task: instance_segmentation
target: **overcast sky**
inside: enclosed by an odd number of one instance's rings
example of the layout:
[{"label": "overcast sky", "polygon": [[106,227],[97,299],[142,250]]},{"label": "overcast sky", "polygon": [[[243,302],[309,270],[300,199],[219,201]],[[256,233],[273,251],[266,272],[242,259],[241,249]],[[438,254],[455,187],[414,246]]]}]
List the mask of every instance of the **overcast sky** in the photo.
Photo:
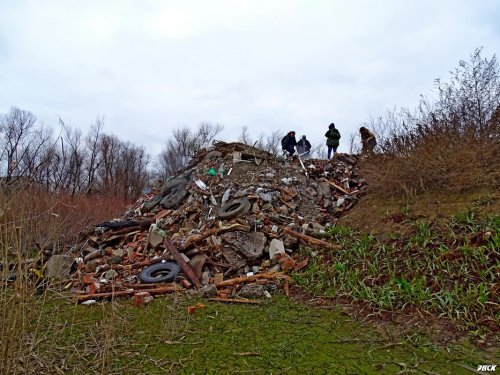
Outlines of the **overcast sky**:
[{"label": "overcast sky", "polygon": [[154,155],[171,135],[172,129],[185,126],[194,127],[205,121],[224,124],[224,140],[236,140],[243,126],[247,126],[252,136],[278,129],[305,134],[313,141],[323,143],[328,124],[335,122],[342,135],[340,151],[348,152],[348,139],[368,117],[381,115],[389,108],[417,105],[419,94],[430,94],[435,78],[447,79],[460,60],[468,58],[475,48],[483,46],[483,56],[490,57],[500,51],[500,0],[345,1],[297,0],[212,0],[208,1],[126,0],[0,0],[0,113],[6,113],[11,105],[31,111],[42,123],[56,127],[59,116],[68,124],[86,131],[98,114],[105,117],[105,131],[144,146]]}]

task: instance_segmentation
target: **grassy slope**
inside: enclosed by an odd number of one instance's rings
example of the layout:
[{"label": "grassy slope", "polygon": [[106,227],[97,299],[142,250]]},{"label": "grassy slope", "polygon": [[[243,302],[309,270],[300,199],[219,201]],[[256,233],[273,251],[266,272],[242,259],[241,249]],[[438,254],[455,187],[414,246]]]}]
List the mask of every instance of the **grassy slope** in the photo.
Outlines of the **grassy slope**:
[{"label": "grassy slope", "polygon": [[132,307],[130,300],[87,307],[48,300],[41,306],[41,310],[30,319],[26,328],[24,343],[26,350],[17,369],[30,373],[121,374],[162,374],[169,373],[196,374],[205,373],[214,374],[255,373],[260,374],[293,373],[301,374],[344,373],[414,373],[465,374],[469,372],[462,365],[475,367],[479,363],[490,363],[493,359],[486,353],[450,344],[447,351],[441,350],[417,334],[395,338],[355,322],[339,312],[328,309],[311,308],[277,295],[259,306],[235,305],[202,302],[207,305],[191,315],[187,315],[187,306],[197,304],[200,300],[184,297],[169,296],[158,300],[143,308]]},{"label": "grassy slope", "polygon": [[[481,343],[488,341],[498,342],[499,312],[498,288],[500,228],[500,196],[492,190],[459,195],[427,195],[403,201],[381,199],[374,194],[367,196],[330,231],[331,239],[344,245],[344,252],[324,252],[312,258],[309,266],[304,272],[294,275],[297,282],[309,292],[316,295],[347,296],[352,300],[365,301],[372,307],[388,311],[400,310],[406,313],[430,314],[452,320],[455,327],[468,331]],[[309,252],[305,249],[304,256],[309,256]]]}]

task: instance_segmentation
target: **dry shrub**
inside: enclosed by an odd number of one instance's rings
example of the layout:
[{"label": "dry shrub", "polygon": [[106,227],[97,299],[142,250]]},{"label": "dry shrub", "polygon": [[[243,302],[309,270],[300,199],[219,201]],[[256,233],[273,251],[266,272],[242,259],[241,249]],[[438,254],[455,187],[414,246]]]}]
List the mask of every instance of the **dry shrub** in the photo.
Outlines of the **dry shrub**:
[{"label": "dry shrub", "polygon": [[389,112],[385,117],[373,120],[367,125],[375,130],[378,136],[378,153],[369,155],[362,160],[361,167],[372,191],[385,195],[410,195],[428,191],[441,191],[460,192],[484,188],[498,188],[500,184],[500,83],[498,66],[494,56],[491,60],[481,59],[481,50],[476,50],[469,63],[461,62],[450,83],[443,84],[438,82],[439,98],[433,104],[423,98],[413,114],[408,109]]},{"label": "dry shrub", "polygon": [[121,197],[100,195],[94,195],[90,196],[82,194],[73,196],[63,193],[51,193],[35,188],[27,188],[16,192],[0,191],[0,227],[3,235],[16,232],[22,234],[24,244],[29,243],[38,246],[57,246],[74,243],[80,231],[92,224],[118,216],[123,212],[128,202]]},{"label": "dry shrub", "polygon": [[[48,316],[42,313],[47,295],[45,290],[41,295],[37,295],[41,290],[35,288],[41,280],[38,271],[42,271],[38,262],[46,251],[53,253],[65,253],[77,237],[79,232],[87,226],[119,215],[123,212],[126,202],[121,198],[102,196],[71,195],[60,193],[49,193],[33,187],[10,191],[0,190],[0,358],[0,374],[33,373],[30,369],[36,361],[43,363],[43,358],[34,357],[34,347],[43,344],[50,350],[58,351],[57,332],[47,332],[43,334],[45,338],[43,343],[32,341],[38,328],[40,321],[50,319],[58,320],[56,316]],[[44,373],[57,373],[51,369]]]}]

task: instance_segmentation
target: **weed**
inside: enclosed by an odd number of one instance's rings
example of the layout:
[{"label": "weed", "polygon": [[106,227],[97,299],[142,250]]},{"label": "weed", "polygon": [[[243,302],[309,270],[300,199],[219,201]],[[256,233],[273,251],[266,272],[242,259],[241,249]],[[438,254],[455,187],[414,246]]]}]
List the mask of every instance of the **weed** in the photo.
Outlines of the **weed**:
[{"label": "weed", "polygon": [[472,210],[456,215],[448,222],[430,224],[423,220],[405,223],[414,231],[407,237],[388,236],[383,244],[372,235],[360,234],[343,226],[332,229],[328,235],[343,242],[343,251],[329,252],[326,261],[321,255],[314,260],[311,267],[293,275],[300,285],[312,294],[327,295],[344,294],[370,303],[376,307],[386,309],[399,309],[409,306],[413,306],[423,311],[454,320],[457,325],[464,329],[474,329],[485,322],[498,320],[499,305],[491,301],[499,270],[498,260],[499,252],[498,247],[499,215],[481,217]]}]

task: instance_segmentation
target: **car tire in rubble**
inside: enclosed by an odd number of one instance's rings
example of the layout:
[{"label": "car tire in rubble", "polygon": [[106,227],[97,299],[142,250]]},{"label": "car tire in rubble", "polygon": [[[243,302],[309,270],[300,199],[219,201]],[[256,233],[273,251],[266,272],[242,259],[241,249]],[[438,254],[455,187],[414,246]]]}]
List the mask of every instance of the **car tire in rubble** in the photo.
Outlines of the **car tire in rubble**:
[{"label": "car tire in rubble", "polygon": [[160,194],[164,197],[172,193],[172,191],[176,188],[181,185],[187,185],[189,181],[185,178],[181,177],[179,177],[166,182],[161,189],[161,190]]},{"label": "car tire in rubble", "polygon": [[162,201],[163,197],[161,194],[155,196],[148,201],[146,201],[141,209],[141,212],[144,213],[151,211],[152,209]]},{"label": "car tire in rubble", "polygon": [[177,207],[182,201],[187,194],[187,184],[181,184],[171,189],[169,193],[161,200],[160,205],[165,208],[168,209]]},{"label": "car tire in rubble", "polygon": [[[144,203],[143,207],[141,208],[141,212],[144,213],[151,211],[152,209],[165,200],[166,197],[171,196],[173,192],[177,191],[179,186],[184,186],[184,191],[189,181],[185,178],[181,177],[180,178],[176,178],[166,182],[162,187],[159,194],[152,198],[148,201]],[[180,200],[184,199],[185,193],[184,195]],[[176,204],[180,202],[179,200]],[[170,208],[169,206],[165,208]]]},{"label": "car tire in rubble", "polygon": [[176,263],[172,262],[166,262],[164,263],[157,263],[149,266],[143,269],[139,276],[140,281],[144,283],[151,283],[172,282],[180,271],[180,267]]},{"label": "car tire in rubble", "polygon": [[234,199],[229,201],[222,205],[218,212],[218,217],[222,219],[227,220],[240,216],[247,213],[249,211],[251,206],[250,201],[246,198],[242,198],[238,199]]}]

